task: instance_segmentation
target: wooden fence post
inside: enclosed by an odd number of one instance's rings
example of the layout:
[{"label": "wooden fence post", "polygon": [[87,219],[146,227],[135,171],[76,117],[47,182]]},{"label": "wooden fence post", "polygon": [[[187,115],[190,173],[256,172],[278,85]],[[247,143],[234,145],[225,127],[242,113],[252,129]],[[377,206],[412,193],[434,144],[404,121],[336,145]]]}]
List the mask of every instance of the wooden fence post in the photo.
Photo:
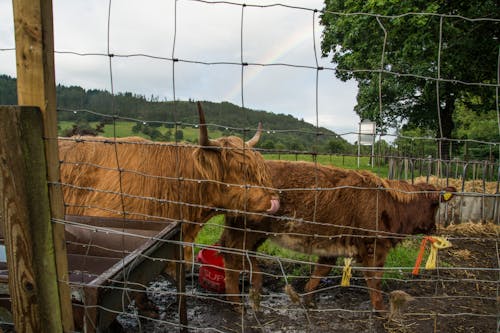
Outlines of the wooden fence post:
[{"label": "wooden fence post", "polygon": [[[43,120],[43,133],[47,166],[47,176],[51,215],[55,219],[64,219],[64,210],[62,190],[59,184],[60,177],[59,168],[57,131],[56,94],[54,67],[54,52],[52,0],[13,0],[16,49],[17,81],[18,105],[38,106],[41,111]],[[53,310],[52,315],[61,315],[63,327],[65,332],[72,332],[74,328],[69,284],[64,225],[60,224],[53,224],[52,228],[56,260],[57,276],[60,306]]]},{"label": "wooden fence post", "polygon": [[41,113],[36,107],[0,107],[0,193],[3,197],[0,209],[0,218],[7,252],[9,276],[9,284],[15,328],[16,332],[61,332],[62,328],[53,243],[51,228],[42,125]]}]

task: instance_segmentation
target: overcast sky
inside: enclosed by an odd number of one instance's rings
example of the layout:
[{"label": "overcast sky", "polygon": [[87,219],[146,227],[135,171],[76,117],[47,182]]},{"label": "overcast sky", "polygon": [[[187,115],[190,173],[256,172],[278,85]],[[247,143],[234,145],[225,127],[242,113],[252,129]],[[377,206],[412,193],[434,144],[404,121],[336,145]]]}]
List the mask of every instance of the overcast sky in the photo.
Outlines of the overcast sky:
[{"label": "overcast sky", "polygon": [[[154,95],[166,100],[179,99],[209,100],[216,102],[226,101],[254,109],[293,115],[310,123],[328,128],[339,134],[358,131],[359,118],[353,111],[357,91],[356,82],[342,82],[336,78],[332,70],[321,70],[316,84],[316,69],[276,65],[281,64],[316,67],[316,61],[323,67],[334,68],[329,59],[321,58],[319,14],[309,10],[296,9],[280,6],[263,8],[226,4],[214,4],[185,0],[158,0],[140,1],[116,0],[111,3],[109,39],[109,52],[118,56],[112,57],[113,92],[129,91],[149,97]],[[108,57],[100,55],[76,55],[71,53],[92,54],[108,54],[108,0],[53,0],[54,14],[56,82],[61,84],[111,90],[110,70]],[[4,49],[15,48],[13,25],[12,0],[0,0],[0,50],[0,73],[15,76],[15,52]],[[282,4],[321,10],[324,2],[317,0],[281,0]],[[276,1],[249,0],[243,3],[262,5],[276,3]],[[265,66],[253,65],[245,66],[243,72],[243,102],[242,97],[242,62],[269,65]],[[173,73],[172,57],[180,59]],[[355,135],[343,137],[354,143]],[[208,65],[191,62],[220,63]],[[318,94],[318,104],[316,109],[316,90]]]}]

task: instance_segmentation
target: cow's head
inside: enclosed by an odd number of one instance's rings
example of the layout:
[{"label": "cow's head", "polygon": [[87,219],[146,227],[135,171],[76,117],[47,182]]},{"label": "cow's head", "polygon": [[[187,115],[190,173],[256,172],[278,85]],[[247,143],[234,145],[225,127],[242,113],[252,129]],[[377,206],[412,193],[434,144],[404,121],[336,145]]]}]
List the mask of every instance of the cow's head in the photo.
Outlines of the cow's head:
[{"label": "cow's head", "polygon": [[417,233],[429,234],[435,231],[436,227],[436,216],[440,203],[451,200],[456,192],[456,188],[452,187],[447,187],[440,190],[434,186],[426,183],[416,184],[422,191],[430,191],[423,196],[426,197],[419,202],[423,205],[418,210],[418,214],[416,228],[414,231],[415,235]]},{"label": "cow's head", "polygon": [[199,148],[195,150],[195,165],[202,179],[211,181],[205,183],[205,189],[210,194],[206,196],[208,200],[207,205],[238,211],[273,214],[279,209],[279,199],[277,193],[272,187],[269,171],[261,154],[252,149],[260,138],[262,127],[260,123],[256,134],[249,140],[245,142],[240,138],[233,136],[209,139],[206,126],[204,113],[200,103],[198,103],[200,122]]}]

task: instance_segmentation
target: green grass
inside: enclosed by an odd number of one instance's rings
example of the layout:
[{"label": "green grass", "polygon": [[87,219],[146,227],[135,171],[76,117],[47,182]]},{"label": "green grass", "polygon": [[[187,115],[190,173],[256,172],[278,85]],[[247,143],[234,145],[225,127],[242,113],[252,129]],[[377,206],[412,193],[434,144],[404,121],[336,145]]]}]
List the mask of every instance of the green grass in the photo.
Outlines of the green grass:
[{"label": "green grass", "polygon": [[[357,169],[368,170],[375,173],[379,175],[388,175],[388,166],[376,166],[371,167],[369,163],[370,160],[369,157],[360,157],[359,162],[359,168],[358,165],[358,158],[355,156],[331,155],[317,155],[317,163],[325,165],[332,165],[338,167],[349,169]],[[313,162],[312,155],[304,154],[267,154],[262,154],[266,160],[276,160],[299,161],[304,161]]]},{"label": "green grass", "polygon": [[[386,260],[385,268],[400,267],[409,268],[404,270],[389,270],[385,271],[384,275],[384,279],[389,279],[400,278],[405,275],[409,274],[414,266],[419,252],[420,246],[420,239],[407,239],[391,250]],[[428,247],[427,248],[423,258],[426,260],[429,252]],[[425,260],[422,263],[421,270],[425,265]]]},{"label": "green grass", "polygon": [[[196,238],[195,243],[205,245],[210,245],[214,244],[218,242],[222,233],[224,226],[224,215],[218,215],[207,221],[201,230],[198,234]],[[199,250],[199,248],[195,248],[196,254]]]}]

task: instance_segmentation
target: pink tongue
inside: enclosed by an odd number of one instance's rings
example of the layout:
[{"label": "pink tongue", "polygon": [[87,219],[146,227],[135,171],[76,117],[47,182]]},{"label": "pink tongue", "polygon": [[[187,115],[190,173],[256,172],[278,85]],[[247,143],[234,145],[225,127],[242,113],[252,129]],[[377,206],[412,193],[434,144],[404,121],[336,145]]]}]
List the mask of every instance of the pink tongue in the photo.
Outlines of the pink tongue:
[{"label": "pink tongue", "polygon": [[279,202],[280,201],[276,199],[272,199],[271,202],[271,208],[266,211],[267,212],[271,214],[273,214],[277,212],[280,206]]}]

